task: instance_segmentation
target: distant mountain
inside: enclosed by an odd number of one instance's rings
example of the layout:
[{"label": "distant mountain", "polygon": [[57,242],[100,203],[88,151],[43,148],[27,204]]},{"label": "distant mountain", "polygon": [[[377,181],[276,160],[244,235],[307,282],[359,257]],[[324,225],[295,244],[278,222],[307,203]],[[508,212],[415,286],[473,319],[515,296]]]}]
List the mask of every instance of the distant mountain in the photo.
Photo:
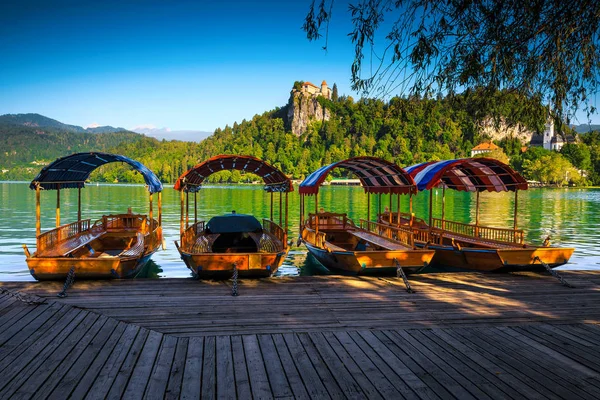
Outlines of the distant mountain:
[{"label": "distant mountain", "polygon": [[0,115],[0,125],[17,125],[26,126],[34,128],[45,128],[59,130],[65,132],[86,133],[111,133],[127,131],[125,128],[117,128],[110,126],[99,126],[84,128],[80,126],[66,124],[48,117],[35,113],[29,113],[25,114],[10,114]]},{"label": "distant mountain", "polygon": [[187,141],[199,142],[213,134],[212,132],[193,130],[172,130],[169,128],[158,128],[151,126],[139,126],[132,129],[132,131],[138,133],[158,139]]},{"label": "distant mountain", "polygon": [[585,133],[593,131],[600,131],[600,125],[598,124],[581,124],[574,127],[574,128],[577,133]]}]

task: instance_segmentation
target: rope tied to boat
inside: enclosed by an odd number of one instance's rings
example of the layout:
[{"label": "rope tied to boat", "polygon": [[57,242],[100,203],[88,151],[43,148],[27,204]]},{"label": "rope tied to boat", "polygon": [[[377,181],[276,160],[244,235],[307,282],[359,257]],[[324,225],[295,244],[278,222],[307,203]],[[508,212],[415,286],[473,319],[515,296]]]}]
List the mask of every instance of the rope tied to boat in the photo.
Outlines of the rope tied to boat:
[{"label": "rope tied to boat", "polygon": [[233,274],[232,278],[233,282],[232,289],[232,296],[238,296],[238,275],[237,262],[233,263]]},{"label": "rope tied to boat", "polygon": [[406,287],[407,292],[410,293],[415,293],[415,292],[412,288],[405,273],[396,257],[395,259],[394,257],[394,261],[396,265],[397,278],[402,278]]},{"label": "rope tied to boat", "polygon": [[57,294],[57,297],[62,298],[64,298],[68,296],[67,294],[67,290],[73,285],[75,278],[75,268],[73,265],[69,271],[66,278],[65,282],[63,286],[63,290]]},{"label": "rope tied to boat", "polygon": [[534,265],[536,261],[539,261],[542,266],[553,276],[558,279],[561,283],[563,285],[570,288],[576,288],[565,280],[558,272],[553,269],[546,263],[539,258],[539,256],[535,256],[533,260]]}]

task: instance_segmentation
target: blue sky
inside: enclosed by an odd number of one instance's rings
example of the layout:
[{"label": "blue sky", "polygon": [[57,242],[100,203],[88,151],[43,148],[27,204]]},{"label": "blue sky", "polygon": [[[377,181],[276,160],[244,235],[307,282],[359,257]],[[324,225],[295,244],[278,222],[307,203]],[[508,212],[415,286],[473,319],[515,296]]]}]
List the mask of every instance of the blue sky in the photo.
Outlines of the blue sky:
[{"label": "blue sky", "polygon": [[324,79],[331,85],[336,81],[341,93],[351,94],[349,83],[352,46],[346,38],[326,53],[321,48],[321,44],[308,42],[301,28],[309,1],[285,2],[193,2],[113,1],[67,1],[30,2],[14,1],[12,6],[3,2],[0,8],[0,114],[35,112],[69,123],[85,126],[94,123],[130,128],[147,124],[174,129],[194,129],[210,131],[286,104],[294,80],[311,81],[318,84]]},{"label": "blue sky", "polygon": [[[0,114],[36,112],[67,123],[87,126],[94,123],[132,128],[141,125],[210,131],[286,104],[294,80],[304,80],[319,84],[324,78],[330,84],[337,83],[340,94],[358,95],[350,90],[350,67],[354,49],[346,35],[351,29],[347,18],[341,18],[347,2],[338,2],[327,53],[321,49],[322,43],[308,42],[301,27],[311,0],[289,1],[130,1],[47,1],[9,0],[0,3]],[[600,123],[597,114],[592,121]]]}]

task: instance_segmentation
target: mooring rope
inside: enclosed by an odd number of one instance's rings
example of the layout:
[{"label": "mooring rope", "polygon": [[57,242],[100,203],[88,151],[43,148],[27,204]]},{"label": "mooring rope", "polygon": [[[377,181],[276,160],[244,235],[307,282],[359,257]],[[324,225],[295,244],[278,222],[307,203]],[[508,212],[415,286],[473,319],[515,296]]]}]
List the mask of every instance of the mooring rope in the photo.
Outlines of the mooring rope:
[{"label": "mooring rope", "polygon": [[233,263],[233,274],[232,278],[233,282],[232,289],[232,296],[238,296],[238,275],[237,262],[235,263]]},{"label": "mooring rope", "polygon": [[553,276],[559,280],[564,286],[571,288],[576,288],[565,280],[558,272],[553,269],[546,263],[542,261],[539,257],[540,256],[535,256],[533,262],[534,263],[536,262],[534,261],[539,261],[542,266]]},{"label": "mooring rope", "polygon": [[412,289],[407,277],[400,264],[396,258],[394,258],[394,263],[395,261],[396,265],[397,278],[402,278],[406,287],[406,289],[408,293],[415,293],[413,289]]}]

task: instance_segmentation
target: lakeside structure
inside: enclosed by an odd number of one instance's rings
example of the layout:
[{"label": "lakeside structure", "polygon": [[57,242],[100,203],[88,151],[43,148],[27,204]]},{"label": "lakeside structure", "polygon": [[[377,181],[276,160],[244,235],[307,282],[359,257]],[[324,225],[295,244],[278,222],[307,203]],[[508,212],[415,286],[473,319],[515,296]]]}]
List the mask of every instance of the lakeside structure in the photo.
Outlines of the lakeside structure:
[{"label": "lakeside structure", "polygon": [[407,293],[401,279],[389,278],[327,276],[246,280],[239,282],[239,297],[231,297],[231,282],[196,281],[189,279],[134,280],[79,282],[65,299],[55,298],[62,285],[58,282],[3,282],[0,296],[0,397],[5,398],[183,398],[299,398],[376,398],[515,399],[536,398],[591,399],[600,398],[600,274],[589,272],[565,272],[565,277],[576,289],[567,288],[545,274],[425,274],[412,277],[413,294]]}]

